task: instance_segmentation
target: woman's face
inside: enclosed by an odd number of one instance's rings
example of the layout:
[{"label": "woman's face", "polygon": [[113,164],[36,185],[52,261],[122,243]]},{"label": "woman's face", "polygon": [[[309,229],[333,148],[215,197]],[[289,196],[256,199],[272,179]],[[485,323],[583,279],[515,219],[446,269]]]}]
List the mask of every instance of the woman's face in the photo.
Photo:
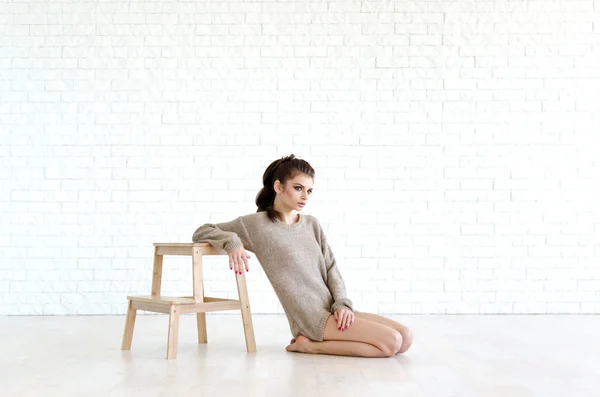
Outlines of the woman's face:
[{"label": "woman's face", "polygon": [[288,211],[296,210],[299,211],[304,208],[313,190],[313,178],[305,174],[297,174],[295,177],[287,181],[285,185],[282,185],[279,180],[275,181],[274,186],[277,195],[276,200]]}]

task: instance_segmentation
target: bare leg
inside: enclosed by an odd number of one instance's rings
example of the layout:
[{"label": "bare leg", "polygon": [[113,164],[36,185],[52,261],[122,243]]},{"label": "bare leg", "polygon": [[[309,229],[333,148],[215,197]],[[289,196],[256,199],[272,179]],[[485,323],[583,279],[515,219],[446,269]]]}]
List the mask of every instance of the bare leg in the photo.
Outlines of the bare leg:
[{"label": "bare leg", "polygon": [[390,357],[381,350],[372,345],[366,343],[350,341],[332,341],[314,342],[310,340],[302,335],[299,336],[293,340],[296,341],[285,349],[291,352],[297,352],[317,354],[323,354],[360,357],[369,357],[373,358],[382,357]]},{"label": "bare leg", "polygon": [[300,335],[285,349],[289,351],[306,353],[340,355],[362,357],[390,357],[396,354],[402,345],[402,337],[400,333],[393,329],[385,325],[362,318],[356,318],[354,324],[344,331],[339,331],[334,317],[330,316],[327,321],[325,329],[323,342],[314,342],[303,336]]},{"label": "bare leg", "polygon": [[413,334],[409,328],[393,320],[384,317],[379,315],[369,313],[359,312],[355,312],[355,318],[362,318],[371,321],[379,323],[385,325],[394,329],[401,333],[403,340],[402,345],[398,353],[403,353],[407,351],[411,346],[413,342]]}]

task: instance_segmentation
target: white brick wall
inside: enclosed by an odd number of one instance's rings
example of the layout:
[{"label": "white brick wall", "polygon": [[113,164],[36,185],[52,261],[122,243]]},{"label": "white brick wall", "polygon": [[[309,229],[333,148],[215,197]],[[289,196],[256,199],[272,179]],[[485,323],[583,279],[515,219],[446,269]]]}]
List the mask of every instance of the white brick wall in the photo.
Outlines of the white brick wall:
[{"label": "white brick wall", "polygon": [[[292,152],[310,161],[317,170],[315,193],[306,211],[317,216],[324,225],[358,310],[386,313],[600,313],[600,97],[600,0],[525,1],[176,1],[108,2],[3,0],[0,7],[0,314],[124,314],[127,294],[149,292],[152,241],[186,241],[201,223],[225,221],[256,210],[253,203],[265,167],[274,159]],[[282,312],[274,294],[255,260],[249,274],[252,311],[259,313]],[[207,293],[219,296],[233,296],[236,287],[225,262],[210,258],[207,268]],[[168,258],[164,286],[167,294],[190,292],[188,260]]]}]

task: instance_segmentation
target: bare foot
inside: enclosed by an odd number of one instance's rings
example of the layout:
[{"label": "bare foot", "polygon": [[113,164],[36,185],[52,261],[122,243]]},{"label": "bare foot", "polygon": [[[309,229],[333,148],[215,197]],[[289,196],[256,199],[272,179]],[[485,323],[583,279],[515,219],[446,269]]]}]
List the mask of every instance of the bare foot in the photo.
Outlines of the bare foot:
[{"label": "bare foot", "polygon": [[308,353],[307,348],[310,341],[308,338],[302,335],[298,335],[298,337],[291,340],[290,344],[286,348],[287,351],[292,352],[297,352]]}]

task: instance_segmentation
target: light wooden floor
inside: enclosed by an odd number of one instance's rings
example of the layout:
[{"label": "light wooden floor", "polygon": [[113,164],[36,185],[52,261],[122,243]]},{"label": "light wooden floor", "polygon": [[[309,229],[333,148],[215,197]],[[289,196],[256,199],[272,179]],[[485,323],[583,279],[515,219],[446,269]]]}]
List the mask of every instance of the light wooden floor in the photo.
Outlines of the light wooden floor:
[{"label": "light wooden floor", "polygon": [[165,361],[167,315],[138,315],[131,352],[120,352],[124,316],[86,317],[0,317],[0,393],[1,397],[102,396],[186,397],[265,396],[370,396],[428,396],[487,397],[564,396],[583,397],[600,395],[600,316],[390,316],[412,328],[416,342],[408,353],[391,358],[369,359],[289,353],[284,350],[291,337],[283,315],[254,315],[258,353],[246,354],[240,315],[215,314],[207,316],[209,345],[196,345],[195,316],[187,315],[181,319],[179,354],[176,361]]}]

